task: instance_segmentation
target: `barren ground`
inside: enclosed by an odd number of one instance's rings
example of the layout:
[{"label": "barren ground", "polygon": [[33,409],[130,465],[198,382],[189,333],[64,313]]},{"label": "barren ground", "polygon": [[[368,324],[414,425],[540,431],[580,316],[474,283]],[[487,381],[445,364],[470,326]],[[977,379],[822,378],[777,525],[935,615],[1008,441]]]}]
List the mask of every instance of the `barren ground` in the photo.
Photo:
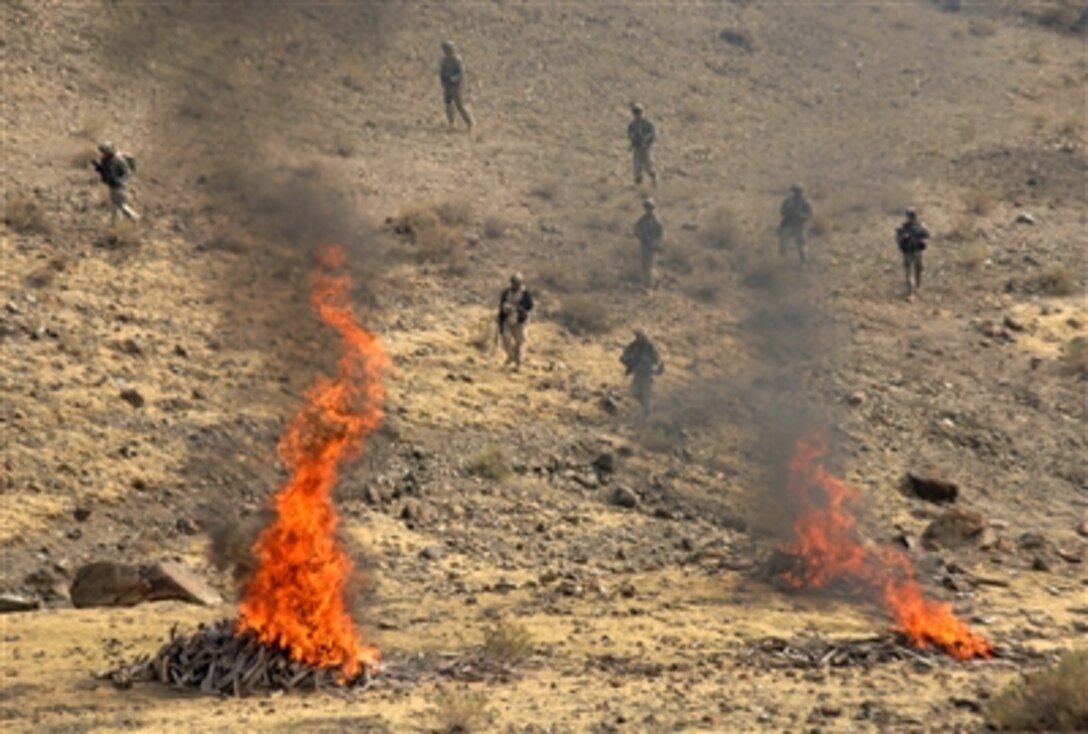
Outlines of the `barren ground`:
[{"label": "barren ground", "polygon": [[[1086,642],[1086,539],[1075,532],[1088,509],[1083,366],[1071,366],[1075,338],[1088,339],[1084,36],[1068,31],[1071,3],[990,3],[950,12],[934,2],[555,4],[509,2],[438,5],[239,7],[7,1],[1,5],[6,226],[0,232],[0,423],[4,447],[0,590],[42,598],[42,610],[0,616],[0,717],[7,731],[435,731],[450,721],[434,710],[443,690],[488,711],[484,732],[981,730],[986,698],[1051,654]],[[313,377],[329,367],[330,338],[305,307],[312,246],[334,235],[350,248],[360,313],[393,357],[387,422],[339,486],[345,536],[360,559],[359,621],[386,656],[386,671],[368,691],[218,700],[142,685],[122,692],[93,674],[157,649],[171,630],[234,615],[232,575],[209,560],[209,533],[257,512],[284,477],[274,443]],[[773,435],[809,421],[832,427],[836,469],[865,494],[864,530],[874,540],[907,539],[925,587],[1016,657],[964,664],[945,659],[802,671],[775,667],[749,651],[764,636],[868,637],[889,627],[882,610],[861,601],[786,594],[758,572],[784,534]],[[89,560],[148,562],[176,558],[199,570],[232,601],[214,610],[160,602],[127,609],[73,610],[65,597],[74,570]],[[631,185],[624,135],[629,101],[640,99],[659,128],[657,202],[668,233],[659,289],[646,294],[630,280],[640,193]],[[513,374],[477,342],[506,276],[520,268],[538,297],[526,368]],[[960,503],[990,523],[981,542],[933,552],[917,542],[941,509],[899,491],[909,470],[933,472],[961,484]],[[104,193],[86,164],[101,137],[137,155],[136,206],[144,216],[130,242],[108,242]],[[641,423],[616,359],[636,323],[658,340],[668,362],[655,419]],[[455,38],[469,68],[477,131],[445,131],[435,80],[439,40]],[[805,182],[819,219],[808,268],[777,258],[776,206],[792,181]],[[905,304],[891,231],[911,203],[934,232],[921,299]],[[524,625],[534,654],[508,672],[473,671],[486,630]],[[444,212],[439,246],[408,242],[384,223],[409,211]],[[510,474],[494,480],[471,471],[473,458],[491,447],[509,459]],[[577,334],[566,319],[585,302],[606,318],[602,333]],[[14,222],[30,202],[40,210],[45,233]],[[606,451],[618,468],[601,482],[590,463]],[[638,497],[633,510],[611,502],[616,486]],[[125,386],[146,398],[138,409],[118,398]]]}]

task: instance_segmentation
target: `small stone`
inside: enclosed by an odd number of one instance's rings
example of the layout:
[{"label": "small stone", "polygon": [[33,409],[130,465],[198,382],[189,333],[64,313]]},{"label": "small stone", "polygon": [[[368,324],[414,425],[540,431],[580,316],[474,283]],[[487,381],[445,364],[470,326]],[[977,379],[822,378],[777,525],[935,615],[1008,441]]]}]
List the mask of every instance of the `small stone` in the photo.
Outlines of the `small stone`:
[{"label": "small stone", "polygon": [[145,353],[145,348],[142,342],[136,339],[128,338],[119,343],[117,347],[122,353],[134,356],[143,356]]},{"label": "small stone", "polygon": [[593,468],[600,474],[611,474],[615,472],[616,466],[615,455],[609,452],[606,452],[599,455],[592,463]]},{"label": "small stone", "polygon": [[74,508],[73,515],[75,520],[79,522],[84,522],[91,516],[92,512],[89,508],[82,507]]},{"label": "small stone", "polygon": [[619,406],[616,400],[610,396],[605,396],[600,399],[599,404],[601,410],[610,415],[614,415],[619,411]]},{"label": "small stone", "polygon": [[126,388],[120,392],[120,397],[134,407],[138,409],[143,407],[146,402],[142,394],[133,388]]},{"label": "small stone", "polygon": [[1036,555],[1033,560],[1032,565],[1032,570],[1043,572],[1049,572],[1051,569],[1050,561],[1043,555]]},{"label": "small stone", "polygon": [[847,404],[853,407],[858,407],[864,404],[867,398],[865,391],[859,391],[852,392],[846,399]]},{"label": "small stone", "polygon": [[625,487],[619,486],[614,489],[611,496],[611,501],[614,505],[628,509],[633,509],[637,507],[638,503],[638,496],[632,491]]},{"label": "small stone", "polygon": [[32,611],[40,608],[40,603],[37,599],[13,594],[0,594],[0,613],[6,613]]},{"label": "small stone", "polygon": [[1011,331],[1020,332],[1025,331],[1025,326],[1021,323],[1010,316],[1005,316],[1003,322],[1005,327]]},{"label": "small stone", "polygon": [[1021,224],[1034,225],[1036,222],[1035,217],[1031,214],[1027,212],[1021,212],[1016,215],[1015,222]]},{"label": "small stone", "polygon": [[427,546],[421,551],[419,555],[421,559],[429,561],[436,561],[441,559],[444,555],[444,549],[439,546]]},{"label": "small stone", "polygon": [[173,355],[180,357],[185,358],[189,356],[188,350],[182,345],[179,344],[174,346],[173,351]]},{"label": "small stone", "polygon": [[926,528],[921,537],[923,546],[930,550],[956,548],[971,543],[977,543],[987,524],[984,516],[980,513],[960,508],[955,508],[945,513],[936,519]]}]

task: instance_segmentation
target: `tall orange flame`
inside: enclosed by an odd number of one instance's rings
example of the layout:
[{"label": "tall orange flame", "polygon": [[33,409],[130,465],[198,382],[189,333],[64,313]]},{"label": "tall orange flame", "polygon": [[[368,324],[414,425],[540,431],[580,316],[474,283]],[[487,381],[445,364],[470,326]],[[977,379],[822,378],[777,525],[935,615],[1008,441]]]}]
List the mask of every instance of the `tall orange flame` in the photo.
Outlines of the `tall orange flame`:
[{"label": "tall orange flame", "polygon": [[903,633],[919,648],[935,646],[957,660],[992,657],[993,647],[986,639],[972,632],[966,624],[955,616],[947,604],[926,599],[918,582],[910,558],[897,547],[877,547],[860,541],[851,507],[861,501],[857,490],[827,471],[821,462],[827,449],[825,435],[817,432],[799,440],[789,464],[790,473],[788,491],[802,511],[794,526],[797,540],[783,551],[797,560],[796,566],[784,572],[781,577],[793,587],[801,589],[821,589],[833,584],[843,584],[877,593]]},{"label": "tall orange flame", "polygon": [[382,406],[385,394],[381,379],[390,362],[374,336],[359,324],[348,301],[350,280],[342,271],[346,254],[335,245],[320,252],[320,266],[313,276],[311,307],[339,333],[341,350],[336,377],[319,377],[306,394],[306,401],[279,442],[279,456],[291,470],[290,480],[273,497],[277,520],[262,532],[253,548],[259,565],[246,587],[236,631],[253,631],[262,642],[288,649],[293,659],[318,667],[335,668],[348,678],[358,675],[363,665],[373,667],[381,660],[377,647],[362,645],[347,609],[344,590],[353,565],[335,537],[339,519],[330,497],[340,466],[360,453],[366,436],[378,427],[383,417]]}]

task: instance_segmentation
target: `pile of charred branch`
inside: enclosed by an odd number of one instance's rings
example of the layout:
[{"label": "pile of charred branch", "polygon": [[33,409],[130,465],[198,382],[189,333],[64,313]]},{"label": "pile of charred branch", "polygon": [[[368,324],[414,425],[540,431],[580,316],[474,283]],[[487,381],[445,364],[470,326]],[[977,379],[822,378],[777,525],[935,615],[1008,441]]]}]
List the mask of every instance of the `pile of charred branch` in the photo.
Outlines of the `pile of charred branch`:
[{"label": "pile of charred branch", "polygon": [[287,651],[259,642],[252,632],[236,634],[232,621],[224,620],[212,626],[201,625],[193,635],[178,635],[176,629],[171,630],[171,639],[152,657],[144,657],[111,672],[108,677],[119,687],[128,687],[134,682],[154,681],[181,689],[199,691],[207,694],[241,697],[263,690],[320,690],[326,688],[365,688],[371,680],[371,671],[366,669],[354,678],[344,679],[340,671],[316,667],[293,660]]},{"label": "pile of charred branch", "polygon": [[886,634],[863,638],[829,640],[820,638],[800,638],[788,639],[776,637],[761,638],[748,647],[743,656],[748,662],[758,662],[766,667],[812,669],[831,667],[869,666],[900,661],[915,662],[930,667],[943,656],[937,651],[916,649],[897,634]]}]

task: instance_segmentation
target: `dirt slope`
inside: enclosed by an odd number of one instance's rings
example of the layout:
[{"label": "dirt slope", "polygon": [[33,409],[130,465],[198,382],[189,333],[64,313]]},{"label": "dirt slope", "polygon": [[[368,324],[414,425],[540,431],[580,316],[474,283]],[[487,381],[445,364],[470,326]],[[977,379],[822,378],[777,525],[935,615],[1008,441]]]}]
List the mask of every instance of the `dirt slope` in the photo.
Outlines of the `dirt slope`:
[{"label": "dirt slope", "polygon": [[[0,232],[3,471],[0,589],[42,597],[47,610],[0,617],[0,714],[11,731],[429,731],[451,722],[433,711],[442,689],[492,716],[482,732],[979,730],[986,697],[1051,651],[1084,644],[1085,540],[1074,533],[1086,510],[1084,366],[1074,366],[1075,340],[1088,338],[1084,284],[1086,47],[1056,3],[1025,16],[1003,2],[951,12],[923,0],[885,5],[752,3],[616,5],[511,3],[392,6],[277,6],[6,3],[1,9],[6,227]],[[257,513],[284,475],[274,444],[332,345],[305,305],[312,246],[333,237],[350,248],[360,311],[394,358],[388,422],[339,487],[347,534],[364,568],[358,618],[386,654],[387,672],[369,691],[233,701],[183,697],[146,686],[121,692],[90,674],[157,648],[171,630],[234,613],[161,604],[126,610],[71,610],[63,591],[83,561],[184,559],[231,595],[230,573],[208,560],[209,533]],[[785,531],[776,493],[779,424],[811,422],[834,426],[837,468],[866,495],[865,530],[874,539],[907,538],[925,586],[1002,646],[1041,653],[977,664],[905,662],[806,671],[775,668],[751,649],[764,636],[867,637],[889,624],[878,608],[864,603],[783,594],[757,572]],[[661,185],[653,193],[669,232],[659,289],[647,295],[631,281],[631,226],[640,209],[623,138],[629,102],[638,99],[658,126]],[[992,522],[982,547],[927,552],[916,540],[941,510],[898,492],[904,472],[922,468],[961,483],[963,504]],[[526,369],[514,375],[474,345],[511,270],[524,270],[539,299]],[[138,229],[112,233],[87,155],[104,136],[137,155]],[[616,358],[636,323],[659,340],[668,361],[655,420],[640,423]],[[469,68],[477,131],[446,132],[435,82],[438,41],[454,38]],[[809,268],[777,259],[774,216],[786,186],[804,181],[818,212]],[[921,299],[904,304],[891,231],[911,203],[934,232]],[[487,630],[517,622],[527,628],[535,654],[513,672],[472,671]],[[407,242],[386,220],[439,212],[439,231]],[[498,449],[511,471],[499,480],[472,471],[482,451]],[[603,482],[589,464],[606,452],[619,468]],[[616,486],[634,493],[636,509],[611,504]],[[119,397],[129,387],[144,397],[140,408]],[[569,328],[599,318],[602,334]]]}]

